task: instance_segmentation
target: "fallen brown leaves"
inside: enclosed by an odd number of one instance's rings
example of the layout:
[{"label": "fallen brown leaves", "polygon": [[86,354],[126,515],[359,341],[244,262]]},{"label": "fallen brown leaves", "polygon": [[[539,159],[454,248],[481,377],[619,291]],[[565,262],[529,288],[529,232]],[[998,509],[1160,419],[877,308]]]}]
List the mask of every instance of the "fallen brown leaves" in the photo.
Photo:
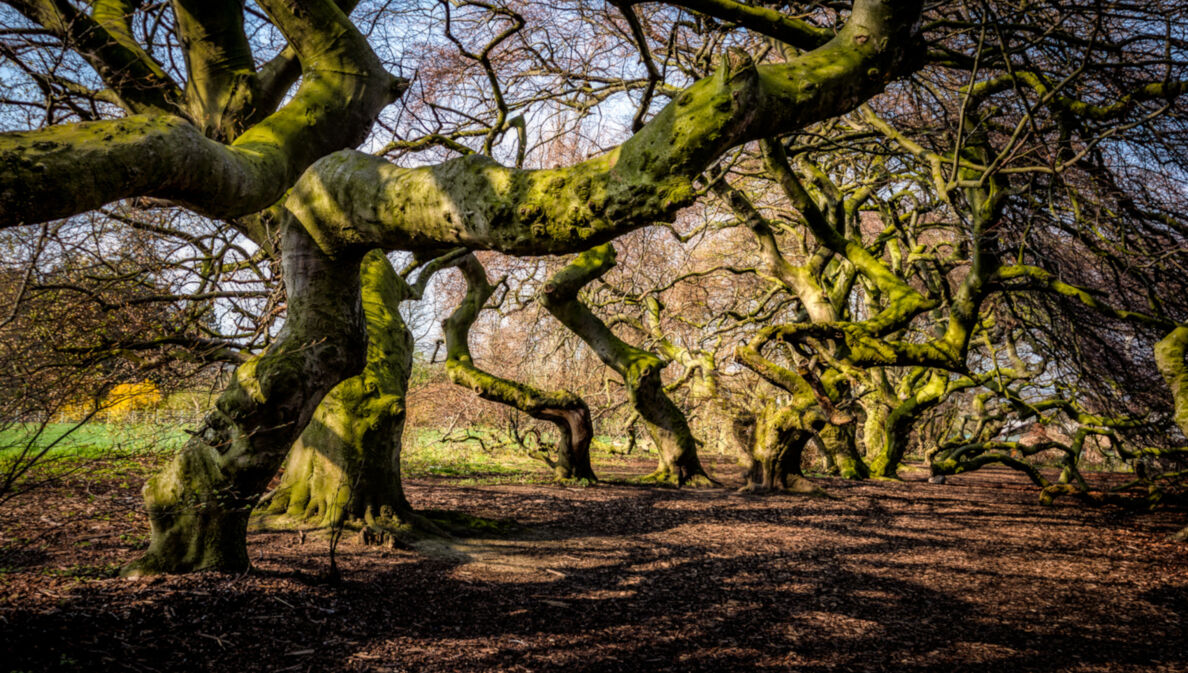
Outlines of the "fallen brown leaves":
[{"label": "fallen brown leaves", "polygon": [[0,576],[0,670],[254,671],[728,671],[741,670],[866,671],[1182,671],[1188,669],[1188,546],[1164,538],[1183,524],[1183,513],[1142,514],[1109,508],[1087,509],[1069,501],[1040,508],[1033,491],[1005,470],[956,477],[947,484],[819,481],[837,500],[743,496],[724,490],[674,490],[615,485],[581,489],[546,486],[458,486],[444,480],[413,481],[407,491],[418,506],[517,519],[525,528],[503,539],[430,542],[414,553],[343,543],[338,552],[344,580],[338,587],[325,584],[326,541],[290,531],[254,532],[250,540],[257,571],[245,576],[209,574],[128,581],[110,576],[143,543],[144,519],[132,509],[138,480],[66,483],[0,515],[4,538],[44,534]]}]

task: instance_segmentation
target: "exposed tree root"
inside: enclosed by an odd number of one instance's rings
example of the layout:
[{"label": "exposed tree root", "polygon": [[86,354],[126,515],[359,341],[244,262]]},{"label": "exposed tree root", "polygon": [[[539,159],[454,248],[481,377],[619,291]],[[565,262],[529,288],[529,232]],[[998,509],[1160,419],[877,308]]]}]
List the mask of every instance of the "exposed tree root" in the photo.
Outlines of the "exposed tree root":
[{"label": "exposed tree root", "polygon": [[554,478],[553,483],[560,486],[575,487],[592,487],[600,482],[597,478],[592,479],[588,478],[564,477],[558,476]]},{"label": "exposed tree root", "polygon": [[719,487],[723,485],[702,472],[697,473],[683,477],[679,472],[663,467],[649,474],[632,479],[635,483],[680,488],[704,488]]}]

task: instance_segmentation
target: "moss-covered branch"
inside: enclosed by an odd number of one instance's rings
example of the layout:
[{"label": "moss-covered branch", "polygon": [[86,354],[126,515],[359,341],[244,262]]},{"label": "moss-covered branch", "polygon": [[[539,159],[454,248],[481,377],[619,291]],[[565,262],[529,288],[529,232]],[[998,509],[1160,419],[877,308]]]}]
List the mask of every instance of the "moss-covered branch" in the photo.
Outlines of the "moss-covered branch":
[{"label": "moss-covered branch", "polygon": [[554,274],[546,284],[540,298],[542,305],[556,318],[585,342],[605,364],[617,372],[623,379],[632,405],[645,421],[653,440],[660,452],[660,467],[648,479],[681,485],[692,482],[710,482],[696,453],[696,444],[685,416],[665,394],[660,375],[666,363],[654,354],[626,343],[613,334],[609,327],[578,299],[578,292],[587,284],[601,277],[615,265],[615,250],[610,244],[603,244],[580,254],[574,261]]},{"label": "moss-covered branch", "polygon": [[243,0],[172,0],[187,70],[186,103],[190,117],[203,131],[207,137],[226,142],[231,140],[273,110],[257,108],[260,85],[254,66],[252,52],[244,31]]},{"label": "moss-covered branch", "polygon": [[[826,263],[831,252],[829,246],[824,246],[803,265],[796,265],[789,263],[780,250],[775,234],[770,224],[747,197],[739,190],[720,180],[713,185],[714,192],[722,198],[754,234],[759,244],[768,273],[777,279],[797,296],[809,317],[813,322],[829,322],[839,319],[835,304],[818,280],[819,273]],[[823,216],[811,201],[800,205],[807,209],[815,220],[823,220]]]},{"label": "moss-covered branch", "polygon": [[1143,102],[1154,101],[1164,103],[1175,99],[1188,91],[1188,81],[1178,80],[1168,80],[1144,84],[1117,96],[1115,100],[1099,104],[1091,103],[1063,93],[1062,88],[1068,81],[1053,84],[1041,73],[1032,70],[1014,69],[966,88],[971,99],[980,100],[999,92],[1009,90],[1021,84],[1033,90],[1041,99],[1041,104],[1051,106],[1073,115],[1095,121],[1110,121],[1119,118]]},{"label": "moss-covered branch", "polygon": [[810,123],[849,111],[916,64],[913,29],[920,3],[859,0],[847,25],[825,45],[785,63],[755,66],[746,55],[731,52],[716,73],[690,86],[625,143],[614,150],[568,168],[518,171],[478,155],[462,157],[434,166],[406,169],[364,153],[345,151],[323,158],[301,179],[290,198],[289,207],[328,253],[352,247],[415,249],[445,245],[527,254],[575,252],[611,239],[632,229],[670,218],[697,196],[692,182],[726,150],[751,140],[792,132]]},{"label": "moss-covered branch", "polygon": [[405,83],[387,74],[363,37],[330,0],[312,0],[295,5],[279,0],[260,2],[297,52],[303,67],[302,83],[289,103],[240,134],[230,146],[211,140],[181,117],[162,115],[136,115],[125,119],[53,126],[42,130],[0,134],[0,228],[68,216],[126,197],[150,196],[173,200],[212,216],[233,217],[262,210],[274,203],[312,162],[331,151],[358,144],[370,129],[377,114],[403,91]]},{"label": "moss-covered branch", "polygon": [[788,162],[781,144],[770,140],[764,140],[763,145],[767,167],[791,203],[802,215],[809,231],[826,248],[843,257],[861,274],[873,283],[883,295],[886,305],[880,313],[865,322],[864,331],[876,337],[901,328],[917,315],[935,307],[936,302],[929,300],[903,280],[863,245],[861,241],[849,238],[839,226],[845,223],[834,222],[817,206]]},{"label": "moss-covered branch", "polygon": [[813,49],[826,43],[833,35],[832,31],[789,16],[772,8],[741,3],[733,0],[670,0],[667,4],[686,8],[718,19],[735,23],[757,33],[769,36],[800,49]]},{"label": "moss-covered branch", "polygon": [[130,26],[132,14],[140,3],[129,0],[98,0],[93,3],[91,16],[62,0],[13,0],[8,3],[29,19],[47,29],[86,60],[115,95],[116,100],[130,113],[163,114],[184,114],[182,90],[133,38]]},{"label": "moss-covered branch", "polygon": [[1020,264],[1000,266],[995,272],[994,279],[999,289],[1010,291],[1040,290],[1060,295],[1076,301],[1103,315],[1119,320],[1161,329],[1170,329],[1176,326],[1175,322],[1160,316],[1117,308],[1085,289],[1062,281],[1056,274],[1037,266]]},{"label": "moss-covered branch", "polygon": [[469,331],[494,289],[488,281],[485,270],[472,254],[461,260],[458,265],[467,281],[467,293],[458,307],[443,323],[447,351],[446,370],[452,382],[474,391],[479,397],[515,408],[534,418],[553,423],[561,435],[555,458],[549,461],[558,479],[572,479],[597,480],[590,463],[589,448],[594,433],[589,408],[581,397],[567,390],[543,391],[526,384],[502,378],[478,368],[474,363],[469,349]]}]

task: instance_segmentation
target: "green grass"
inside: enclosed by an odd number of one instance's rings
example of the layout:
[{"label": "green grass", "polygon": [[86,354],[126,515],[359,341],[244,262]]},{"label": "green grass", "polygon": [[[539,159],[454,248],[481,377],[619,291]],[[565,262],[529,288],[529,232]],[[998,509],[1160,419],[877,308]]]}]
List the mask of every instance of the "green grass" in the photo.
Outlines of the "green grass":
[{"label": "green grass", "polygon": [[190,436],[183,429],[195,426],[214,401],[211,391],[175,391],[152,409],[134,412],[128,417],[116,420],[101,414],[79,427],[75,422],[49,423],[35,438],[38,428],[36,424],[13,423],[0,425],[0,460],[17,458],[28,448],[26,455],[35,454],[47,447],[51,447],[45,458],[106,458],[128,455],[172,453],[180,448]]},{"label": "green grass", "polygon": [[[475,441],[442,443],[443,431],[436,429],[410,428],[406,431],[403,453],[403,475],[408,478],[450,478],[466,484],[523,483],[547,483],[553,480],[552,471],[544,462],[516,446],[500,446],[507,438],[506,434],[490,428],[476,427],[469,430],[470,434],[482,437],[487,449]],[[41,460],[41,476],[80,469],[88,461],[104,461],[143,456],[165,456],[179,450],[190,436],[185,431],[186,423],[120,422],[93,421],[77,428],[71,423],[51,423],[33,442],[34,450],[20,459],[25,460],[44,447],[53,445]],[[599,436],[590,448],[596,472],[612,470],[649,453],[641,445],[630,457],[618,453],[626,443],[622,438]],[[34,424],[11,424],[0,428],[0,467],[20,457],[23,448],[37,428]]]},{"label": "green grass", "polygon": [[34,438],[37,426],[29,424],[12,424],[0,430],[0,459],[16,457],[32,441],[32,452],[37,452],[52,445],[46,457],[62,457],[99,458],[120,455],[149,453],[154,454],[173,452],[185,442],[189,435],[179,426],[142,423],[105,422],[91,422],[71,431],[76,425],[72,423],[55,423],[47,425],[42,433]]},{"label": "green grass", "polygon": [[[403,477],[410,478],[445,477],[460,479],[459,484],[547,483],[553,480],[553,472],[542,460],[532,457],[521,447],[498,445],[506,439],[506,435],[490,428],[473,427],[468,429],[471,435],[480,436],[487,447],[486,451],[477,441],[457,442],[442,442],[443,432],[436,429],[409,429],[405,435],[402,455]],[[617,444],[619,451],[626,441],[614,442],[610,436],[598,436],[591,448],[591,456],[596,473],[649,454],[640,447],[629,457],[606,449]]]},{"label": "green grass", "polygon": [[[543,462],[532,458],[521,451],[515,451],[509,448],[501,448],[485,451],[478,442],[472,441],[461,443],[440,441],[443,434],[440,430],[421,429],[408,431],[405,436],[405,444],[402,454],[403,476],[412,478],[440,476],[478,478],[548,476],[547,468]],[[482,437],[489,447],[498,442],[489,430],[474,428],[471,433]]]},{"label": "green grass", "polygon": [[[23,453],[21,447],[28,438],[21,428],[6,427],[3,432],[5,445],[0,451],[0,474],[7,486],[3,492],[6,497],[18,497],[50,484],[75,484],[69,488],[77,488],[80,481],[110,483],[132,489],[136,479],[145,478],[156,472],[171,450],[179,444],[178,430],[171,428],[128,426],[124,424],[95,424],[82,427],[65,437],[42,455],[38,451],[71,427],[49,427],[33,445],[39,448]],[[15,448],[11,445],[14,440],[21,440],[22,444]],[[96,496],[88,494],[87,499],[94,500]]]}]

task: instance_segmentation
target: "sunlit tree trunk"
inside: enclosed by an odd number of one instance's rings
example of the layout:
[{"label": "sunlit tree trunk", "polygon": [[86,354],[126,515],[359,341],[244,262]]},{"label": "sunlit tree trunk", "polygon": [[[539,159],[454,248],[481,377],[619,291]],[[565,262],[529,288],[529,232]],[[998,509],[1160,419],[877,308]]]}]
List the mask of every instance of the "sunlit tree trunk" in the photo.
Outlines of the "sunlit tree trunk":
[{"label": "sunlit tree trunk", "polygon": [[855,439],[855,429],[853,424],[838,425],[827,424],[816,433],[822,449],[832,466],[833,473],[845,479],[864,479],[870,476],[869,469],[858,452]]},{"label": "sunlit tree trunk", "polygon": [[[1173,330],[1155,345],[1155,361],[1172,394],[1174,405],[1174,421],[1183,434],[1188,438],[1188,366],[1185,362],[1185,357],[1188,352],[1188,327],[1180,326]],[[1178,540],[1188,540],[1188,525],[1172,537]]]},{"label": "sunlit tree trunk", "polygon": [[359,265],[357,259],[330,260],[299,227],[288,227],[283,236],[284,274],[289,306],[288,319],[271,348],[237,368],[216,406],[173,461],[143,487],[151,525],[151,543],[144,555],[125,568],[125,575],[210,569],[239,572],[249,568],[245,534],[250,513],[325,394],[339,381],[362,368],[364,336],[359,298]]},{"label": "sunlit tree trunk", "polygon": [[522,383],[501,378],[479,368],[474,364],[469,348],[469,330],[494,289],[488,281],[485,270],[472,254],[461,260],[458,265],[467,281],[467,293],[458,307],[443,323],[447,352],[446,371],[453,382],[471,389],[482,398],[510,406],[535,418],[554,424],[560,435],[555,455],[546,459],[558,480],[597,480],[590,462],[589,448],[594,435],[589,407],[579,396],[566,390],[542,391]]},{"label": "sunlit tree trunk", "polygon": [[267,510],[321,527],[348,525],[361,528],[380,539],[409,525],[414,515],[402,488],[400,467],[402,440],[406,414],[406,391],[412,366],[413,336],[401,318],[398,305],[408,297],[409,287],[379,250],[366,254],[360,267],[362,303],[367,335],[366,364],[362,373],[338,384],[323,400],[289,455],[281,483],[272,497]]},{"label": "sunlit tree trunk", "polygon": [[768,401],[758,413],[755,422],[751,444],[748,451],[742,456],[745,484],[742,490],[746,492],[765,492],[785,489],[801,493],[814,493],[819,490],[804,478],[801,463],[805,445],[824,424],[824,418],[812,411],[808,412]]}]

